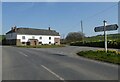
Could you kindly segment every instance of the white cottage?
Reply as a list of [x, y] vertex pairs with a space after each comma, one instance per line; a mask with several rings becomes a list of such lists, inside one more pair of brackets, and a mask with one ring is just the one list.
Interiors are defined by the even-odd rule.
[[12, 27], [10, 31], [6, 33], [6, 43], [9, 45], [15, 45], [19, 46], [24, 45], [34, 45], [32, 46], [36, 45], [49, 44], [61, 45], [60, 44], [60, 37], [59, 33], [54, 30], [51, 30], [49, 26], [49, 29], [45, 30], [47, 29], [41, 29], [27, 28], [17, 28], [16, 25], [13, 29]]

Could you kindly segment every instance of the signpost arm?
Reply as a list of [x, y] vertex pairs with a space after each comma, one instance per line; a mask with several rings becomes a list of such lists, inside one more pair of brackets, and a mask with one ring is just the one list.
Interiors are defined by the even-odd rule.
[[108, 22], [104, 20], [103, 22], [104, 24], [104, 36], [105, 48], [105, 52], [107, 52], [107, 40], [106, 27], [106, 22]]
[[107, 35], [106, 31], [117, 30], [119, 28], [117, 24], [110, 25], [106, 25], [107, 20], [106, 22], [104, 19], [103, 24], [104, 22], [104, 26], [95, 27], [94, 30], [95, 32], [99, 32], [104, 31], [104, 42], [105, 50], [107, 53]]

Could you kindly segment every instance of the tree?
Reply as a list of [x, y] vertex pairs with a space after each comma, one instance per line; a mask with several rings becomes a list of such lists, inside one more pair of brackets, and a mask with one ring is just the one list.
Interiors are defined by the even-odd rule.
[[84, 36], [85, 35], [81, 32], [69, 32], [71, 33], [67, 33], [69, 34], [67, 35], [65, 40], [68, 42], [69, 42], [82, 41]]

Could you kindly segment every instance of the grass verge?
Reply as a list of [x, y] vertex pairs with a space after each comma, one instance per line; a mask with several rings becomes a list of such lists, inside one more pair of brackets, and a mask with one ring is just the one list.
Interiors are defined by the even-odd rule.
[[77, 53], [77, 55], [88, 58], [101, 61], [107, 62], [120, 65], [120, 52], [114, 51], [108, 51], [106, 54], [106, 52], [101, 50], [95, 51], [90, 50], [88, 51], [82, 51]]
[[65, 45], [41, 45], [37, 46], [17, 46], [17, 47], [30, 48], [56, 48], [61, 47], [65, 47]]

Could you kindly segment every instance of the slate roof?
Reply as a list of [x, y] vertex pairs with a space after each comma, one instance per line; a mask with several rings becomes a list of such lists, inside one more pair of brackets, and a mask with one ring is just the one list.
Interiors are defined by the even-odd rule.
[[60, 36], [59, 33], [54, 30], [41, 29], [29, 28], [16, 28], [16, 30], [14, 29], [15, 30], [11, 30], [5, 34], [14, 33], [20, 34], [33, 35], [49, 35], [56, 36]]

